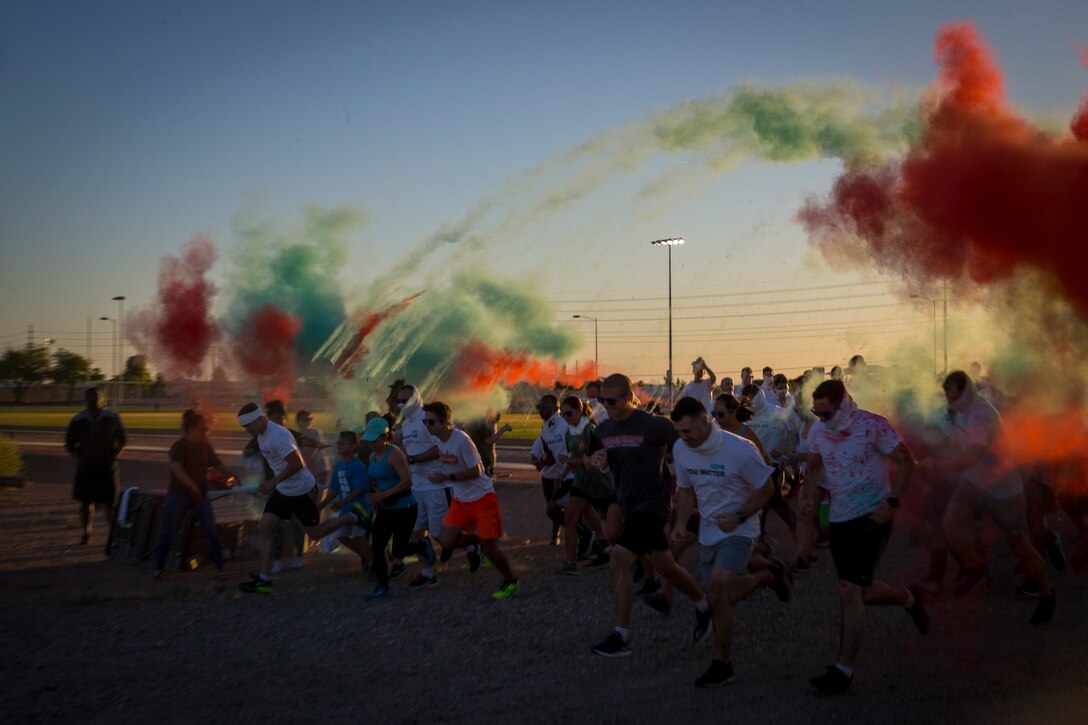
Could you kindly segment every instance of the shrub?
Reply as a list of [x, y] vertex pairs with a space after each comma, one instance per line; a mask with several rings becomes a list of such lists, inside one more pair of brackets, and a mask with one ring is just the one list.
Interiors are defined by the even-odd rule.
[[18, 444], [6, 436], [0, 436], [0, 477], [16, 477], [22, 475], [23, 471], [23, 462], [20, 450]]

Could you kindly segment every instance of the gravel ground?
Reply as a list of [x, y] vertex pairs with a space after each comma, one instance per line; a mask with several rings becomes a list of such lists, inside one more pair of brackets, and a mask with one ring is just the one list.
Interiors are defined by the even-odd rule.
[[[592, 655], [588, 647], [614, 625], [607, 570], [585, 570], [577, 577], [556, 576], [562, 550], [549, 545], [538, 487], [519, 473], [496, 484], [507, 529], [505, 546], [524, 586], [517, 597], [498, 603], [488, 599], [499, 578], [487, 567], [470, 575], [460, 554], [438, 571], [439, 588], [411, 591], [401, 579], [391, 600], [365, 604], [361, 596], [372, 587], [347, 555], [309, 555], [304, 569], [278, 578], [274, 596], [240, 595], [234, 583], [216, 584], [204, 568], [159, 583], [151, 579], [151, 567], [109, 562], [101, 554], [102, 526], [88, 547], [79, 547], [74, 504], [68, 500], [71, 464], [63, 457], [34, 454], [28, 459], [33, 486], [0, 491], [0, 624], [5, 650], [0, 662], [3, 722], [260, 722], [265, 720], [343, 722], [711, 722], [835, 722], [1082, 723], [1088, 720], [1088, 625], [1085, 614], [1088, 577], [1056, 574], [1059, 600], [1056, 622], [1040, 629], [1027, 624], [1033, 605], [1015, 599], [1013, 564], [1001, 545], [993, 545], [992, 580], [969, 598], [933, 602], [931, 635], [918, 636], [905, 613], [897, 608], [870, 609], [868, 634], [851, 693], [834, 699], [815, 696], [806, 681], [833, 661], [838, 628], [836, 585], [826, 550], [812, 571], [798, 576], [795, 599], [783, 605], [772, 594], [757, 595], [737, 607], [734, 656], [737, 681], [721, 690], [699, 691], [690, 684], [710, 662], [710, 644], [690, 645], [693, 605], [681, 599], [667, 618], [636, 602], [632, 628], [633, 657], [611, 660]], [[885, 580], [906, 583], [919, 575], [920, 557], [897, 532], [880, 569]], [[125, 461], [125, 477], [162, 481], [160, 463]], [[239, 582], [256, 563], [230, 562], [227, 572]], [[790, 538], [775, 521], [770, 534], [790, 551]], [[690, 552], [684, 562], [694, 570], [696, 557]]]

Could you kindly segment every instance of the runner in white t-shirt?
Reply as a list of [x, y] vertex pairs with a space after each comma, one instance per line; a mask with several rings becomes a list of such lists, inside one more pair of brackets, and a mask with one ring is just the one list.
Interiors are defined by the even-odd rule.
[[[426, 551], [433, 551], [432, 538], [440, 534], [443, 520], [448, 510], [449, 499], [448, 484], [435, 485], [429, 481], [430, 473], [440, 470], [436, 441], [423, 422], [422, 398], [414, 385], [402, 385], [396, 393], [397, 407], [401, 417], [398, 426], [401, 447], [406, 453], [412, 480], [411, 490], [418, 507], [416, 519], [409, 544], [422, 543]], [[408, 585], [418, 587], [434, 580], [433, 557], [429, 555], [424, 557], [423, 566]], [[395, 561], [389, 573], [390, 580], [395, 580], [405, 573], [404, 561]], [[448, 561], [453, 552], [443, 550], [440, 557], [443, 562]]]
[[680, 393], [680, 397], [693, 397], [703, 404], [705, 410], [709, 410], [712, 405], [714, 387], [718, 377], [708, 366], [702, 357], [698, 357], [692, 363], [693, 380], [684, 386]]
[[251, 580], [240, 585], [241, 591], [253, 593], [272, 593], [271, 572], [273, 537], [278, 522], [288, 520], [294, 515], [301, 521], [305, 532], [315, 542], [343, 525], [336, 518], [319, 525], [319, 513], [314, 500], [309, 494], [315, 486], [315, 478], [305, 467], [301, 453], [294, 437], [289, 430], [269, 420], [255, 403], [248, 403], [238, 412], [238, 422], [250, 435], [256, 436], [260, 452], [274, 473], [273, 477], [261, 483], [258, 492], [270, 496], [258, 525], [260, 556], [260, 573]]
[[[783, 602], [792, 596], [792, 583], [787, 563], [779, 558], [759, 561], [758, 571], [748, 575], [749, 562], [758, 569], [751, 552], [760, 532], [759, 512], [775, 492], [770, 476], [773, 468], [765, 463], [759, 451], [750, 441], [718, 428], [709, 421], [706, 408], [696, 398], [684, 397], [677, 402], [670, 415], [680, 438], [673, 446], [674, 469], [676, 473], [678, 521], [687, 521], [697, 502], [700, 515], [699, 542], [703, 584], [714, 613], [715, 650], [710, 668], [694, 683], [699, 687], [711, 687], [729, 683], [733, 678], [731, 655], [733, 620], [732, 606], [760, 586], [771, 586]], [[681, 526], [672, 532], [675, 540], [682, 541], [684, 534]]]
[[443, 549], [459, 547], [474, 548], [478, 546], [503, 577], [503, 582], [492, 595], [492, 599], [499, 600], [508, 598], [516, 594], [520, 587], [506, 556], [499, 547], [498, 541], [502, 534], [501, 513], [492, 482], [483, 473], [482, 461], [476, 448], [467, 434], [453, 427], [451, 408], [444, 403], [436, 401], [424, 405], [424, 422], [436, 439], [440, 455], [441, 470], [430, 473], [430, 481], [435, 484], [447, 482], [452, 486], [452, 501], [444, 522], [441, 537]]

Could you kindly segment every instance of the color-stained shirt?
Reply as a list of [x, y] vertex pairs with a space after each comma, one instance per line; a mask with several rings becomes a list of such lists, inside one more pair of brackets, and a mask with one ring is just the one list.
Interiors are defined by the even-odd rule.
[[821, 456], [824, 470], [820, 486], [830, 493], [829, 522], [842, 522], [868, 515], [876, 510], [890, 493], [888, 457], [903, 440], [884, 417], [858, 409], [844, 429], [834, 433], [821, 421], [814, 424], [808, 437], [810, 450]]

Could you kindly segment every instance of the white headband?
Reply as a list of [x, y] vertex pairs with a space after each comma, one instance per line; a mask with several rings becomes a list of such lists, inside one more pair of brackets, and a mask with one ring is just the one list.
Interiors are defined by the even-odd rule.
[[263, 416], [262, 411], [258, 408], [254, 410], [238, 416], [238, 423], [243, 427], [257, 420]]

